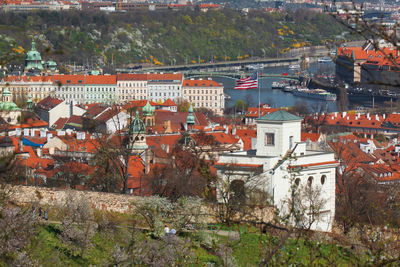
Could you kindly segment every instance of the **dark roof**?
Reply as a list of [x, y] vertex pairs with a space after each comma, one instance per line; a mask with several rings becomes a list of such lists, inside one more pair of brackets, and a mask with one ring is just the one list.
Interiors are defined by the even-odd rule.
[[48, 96], [40, 101], [36, 106], [37, 107], [48, 111], [50, 110], [62, 102], [62, 100]]
[[100, 104], [96, 104], [87, 109], [87, 110], [84, 115], [84, 117], [86, 117], [92, 119], [100, 114], [105, 111], [106, 108], [107, 110], [107, 107]]

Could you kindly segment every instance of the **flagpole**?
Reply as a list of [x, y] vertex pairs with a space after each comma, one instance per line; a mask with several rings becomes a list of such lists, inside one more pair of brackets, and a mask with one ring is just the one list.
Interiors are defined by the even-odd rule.
[[259, 79], [259, 75], [257, 70], [257, 80], [258, 94], [259, 92], [258, 97], [259, 102], [258, 105], [258, 116], [260, 119], [260, 92]]

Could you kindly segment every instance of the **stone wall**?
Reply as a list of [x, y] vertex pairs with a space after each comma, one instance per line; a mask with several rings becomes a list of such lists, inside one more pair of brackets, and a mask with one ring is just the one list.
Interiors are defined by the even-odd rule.
[[[127, 214], [133, 211], [133, 203], [141, 197], [136, 196], [110, 193], [87, 191], [83, 191], [67, 189], [60, 189], [29, 186], [12, 186], [8, 191], [11, 199], [15, 204], [24, 205], [35, 203], [41, 206], [49, 205], [50, 206], [63, 206], [69, 194], [74, 199], [82, 197], [87, 200], [94, 209], [113, 212], [123, 213]], [[233, 218], [236, 220], [246, 220], [253, 221], [257, 220], [267, 221], [271, 221], [274, 215], [274, 208], [266, 208], [264, 209], [254, 209], [252, 214], [245, 217]], [[210, 205], [205, 205], [202, 213], [204, 222], [209, 223], [216, 223], [216, 211]]]
[[64, 205], [67, 195], [70, 194], [75, 198], [84, 197], [94, 209], [122, 213], [128, 213], [132, 212], [132, 202], [139, 197], [129, 195], [117, 194], [88, 191], [82, 191], [66, 189], [59, 189], [39, 187], [29, 186], [14, 186], [8, 190], [12, 201], [18, 204], [25, 204], [36, 203], [40, 205], [49, 205], [51, 206]]

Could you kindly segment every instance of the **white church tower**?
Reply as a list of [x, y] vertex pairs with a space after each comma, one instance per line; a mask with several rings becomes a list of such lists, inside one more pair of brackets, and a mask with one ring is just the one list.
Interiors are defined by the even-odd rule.
[[257, 120], [257, 156], [269, 156], [276, 157], [283, 156], [290, 150], [294, 148], [295, 144], [301, 142], [301, 124], [302, 118], [299, 117], [282, 110], [277, 111], [266, 115]]

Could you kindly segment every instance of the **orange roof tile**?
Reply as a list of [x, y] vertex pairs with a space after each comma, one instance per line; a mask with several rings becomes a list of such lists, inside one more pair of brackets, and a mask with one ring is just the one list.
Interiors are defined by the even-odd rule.
[[216, 82], [217, 81], [209, 80], [184, 80], [183, 83], [183, 87], [219, 87], [223, 85]]
[[302, 142], [309, 140], [312, 142], [317, 142], [319, 139], [321, 135], [320, 133], [309, 133], [301, 132], [301, 141], [304, 141]]
[[180, 82], [183, 78], [183, 74], [181, 73], [162, 73], [164, 74], [158, 73], [149, 73], [151, 74], [147, 74], [148, 81], [163, 81], [180, 80]]
[[246, 113], [246, 117], [255, 118], [261, 117], [267, 114], [269, 114], [278, 110], [279, 109], [273, 108], [260, 108], [260, 117], [259, 114], [259, 108], [257, 107], [249, 107]]

